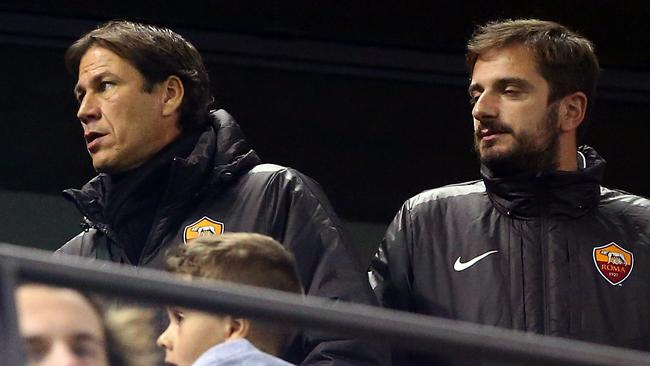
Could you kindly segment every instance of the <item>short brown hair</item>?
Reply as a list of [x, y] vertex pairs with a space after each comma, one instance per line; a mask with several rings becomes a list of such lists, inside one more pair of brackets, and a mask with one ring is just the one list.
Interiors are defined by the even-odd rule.
[[[572, 93], [579, 91], [584, 93], [589, 100], [588, 111], [592, 108], [594, 94], [600, 71], [599, 65], [592, 42], [562, 25], [555, 22], [535, 19], [509, 19], [491, 22], [477, 28], [467, 45], [466, 63], [471, 74], [479, 56], [493, 49], [504, 47], [515, 44], [520, 44], [532, 51], [540, 73], [550, 86], [549, 103], [556, 101]], [[578, 137], [583, 138], [587, 124], [585, 120], [578, 128]]]
[[296, 293], [301, 293], [302, 289], [296, 268], [294, 256], [279, 243], [268, 236], [252, 233], [227, 233], [222, 235], [202, 236], [192, 241], [187, 245], [181, 245], [172, 254], [167, 257], [165, 270], [179, 274], [188, 274], [192, 276], [227, 281]]
[[[165, 264], [165, 269], [173, 273], [188, 275], [195, 277], [214, 279], [261, 287], [299, 294], [303, 292], [295, 261], [294, 256], [278, 242], [265, 235], [250, 233], [227, 233], [222, 235], [202, 236], [192, 241], [186, 245], [182, 244], [173, 252], [168, 255]], [[277, 354], [288, 345], [295, 333], [295, 329], [278, 324], [273, 324], [257, 321], [251, 328], [251, 339], [270, 344], [269, 348], [253, 343], [258, 347], [270, 353]]]
[[181, 36], [170, 29], [128, 21], [115, 20], [108, 22], [85, 34], [70, 46], [65, 53], [65, 64], [70, 73], [76, 76], [81, 59], [90, 48], [96, 46], [108, 49], [125, 59], [137, 69], [143, 76], [145, 80], [144, 91], [151, 92], [154, 85], [173, 75], [180, 78], [186, 91], [181, 107], [181, 114], [180, 121], [182, 128], [190, 130], [202, 127], [207, 123], [207, 117], [213, 98], [210, 93], [210, 86], [209, 77], [201, 57], [195, 47]]

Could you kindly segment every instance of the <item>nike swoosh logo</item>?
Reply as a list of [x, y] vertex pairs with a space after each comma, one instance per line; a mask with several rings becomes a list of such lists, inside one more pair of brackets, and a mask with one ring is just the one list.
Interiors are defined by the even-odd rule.
[[490, 255], [498, 252], [498, 250], [492, 250], [494, 251], [489, 251], [470, 260], [464, 263], [460, 261], [461, 257], [458, 257], [453, 267], [455, 271], [462, 271], [472, 266], [479, 261]]

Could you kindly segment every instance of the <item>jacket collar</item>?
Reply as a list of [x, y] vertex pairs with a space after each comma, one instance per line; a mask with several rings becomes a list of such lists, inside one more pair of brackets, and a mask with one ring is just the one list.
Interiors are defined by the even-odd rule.
[[521, 219], [527, 219], [545, 215], [550, 215], [557, 219], [569, 219], [582, 216], [598, 204], [600, 193], [600, 187], [606, 163], [593, 148], [584, 145], [578, 149], [578, 159], [579, 165], [584, 164], [575, 172], [552, 171], [548, 172], [527, 173], [511, 177], [495, 177], [487, 167], [481, 165], [481, 172], [490, 200], [499, 211], [509, 216]]
[[[173, 157], [172, 166], [166, 192], [163, 201], [172, 209], [177, 208], [204, 190], [211, 189], [227, 183], [261, 162], [258, 156], [249, 146], [237, 122], [224, 110], [210, 111], [208, 127], [199, 136], [197, 143], [187, 157]], [[87, 182], [81, 189], [68, 189], [63, 192], [65, 198], [75, 203], [80, 212], [94, 224], [102, 225], [103, 219], [102, 212], [110, 185], [110, 177], [104, 172]]]

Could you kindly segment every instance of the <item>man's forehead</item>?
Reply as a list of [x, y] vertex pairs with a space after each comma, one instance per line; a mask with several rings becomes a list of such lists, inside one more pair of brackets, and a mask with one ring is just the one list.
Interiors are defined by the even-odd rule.
[[46, 343], [58, 340], [62, 340], [69, 343], [82, 342], [88, 341], [101, 343], [105, 341], [103, 332], [96, 332], [85, 329], [67, 329], [59, 330], [50, 328], [38, 330], [33, 329], [22, 332], [22, 338], [29, 342], [38, 343], [36, 342]]
[[92, 46], [81, 57], [79, 64], [79, 74], [80, 74], [107, 67], [124, 62], [126, 62], [123, 58], [107, 48], [99, 46]]
[[99, 315], [89, 300], [80, 293], [72, 289], [58, 288], [46, 286], [34, 285], [27, 285], [19, 288], [16, 294], [17, 309], [22, 322], [32, 322], [37, 323], [49, 319], [55, 320], [65, 317], [83, 319], [86, 321], [91, 320], [96, 323], [100, 323]]
[[514, 42], [516, 43], [509, 43], [486, 49], [477, 56], [477, 61], [489, 61], [504, 56], [517, 58], [520, 62], [524, 61], [535, 62], [535, 53], [530, 47], [522, 43]]
[[142, 74], [132, 62], [126, 58], [121, 56], [110, 49], [99, 46], [91, 46], [83, 55], [80, 60], [78, 70], [78, 78], [80, 82], [84, 78], [91, 78], [101, 73], [109, 72], [129, 77], [138, 77], [143, 78]]
[[473, 83], [478, 82], [491, 82], [503, 79], [522, 79], [534, 82], [544, 80], [539, 70], [534, 53], [526, 47], [520, 44], [514, 44], [506, 46], [491, 49], [479, 55], [474, 65], [470, 81]]
[[106, 76], [110, 76], [117, 77], [124, 80], [144, 80], [142, 73], [127, 59], [121, 56], [108, 48], [100, 46], [91, 46], [83, 55], [80, 60], [78, 71], [78, 79], [73, 90], [77, 93], [86, 89], [93, 83]]
[[117, 60], [117, 56], [111, 51], [102, 47], [93, 46], [84, 53], [80, 60], [78, 70], [78, 79], [74, 89], [75, 92], [85, 88], [85, 84], [104, 73], [110, 72]]

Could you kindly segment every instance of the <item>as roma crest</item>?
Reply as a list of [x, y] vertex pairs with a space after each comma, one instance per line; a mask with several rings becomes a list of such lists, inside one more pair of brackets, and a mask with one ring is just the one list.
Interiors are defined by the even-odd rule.
[[593, 249], [593, 257], [595, 265], [600, 274], [610, 283], [613, 285], [620, 285], [630, 274], [633, 268], [634, 262], [633, 253], [624, 249], [612, 241], [611, 243]]
[[222, 234], [224, 230], [224, 224], [220, 222], [214, 220], [206, 216], [202, 217], [202, 218], [191, 224], [186, 226], [184, 230], [183, 239], [184, 243], [186, 244], [193, 239], [203, 236], [216, 235]]

